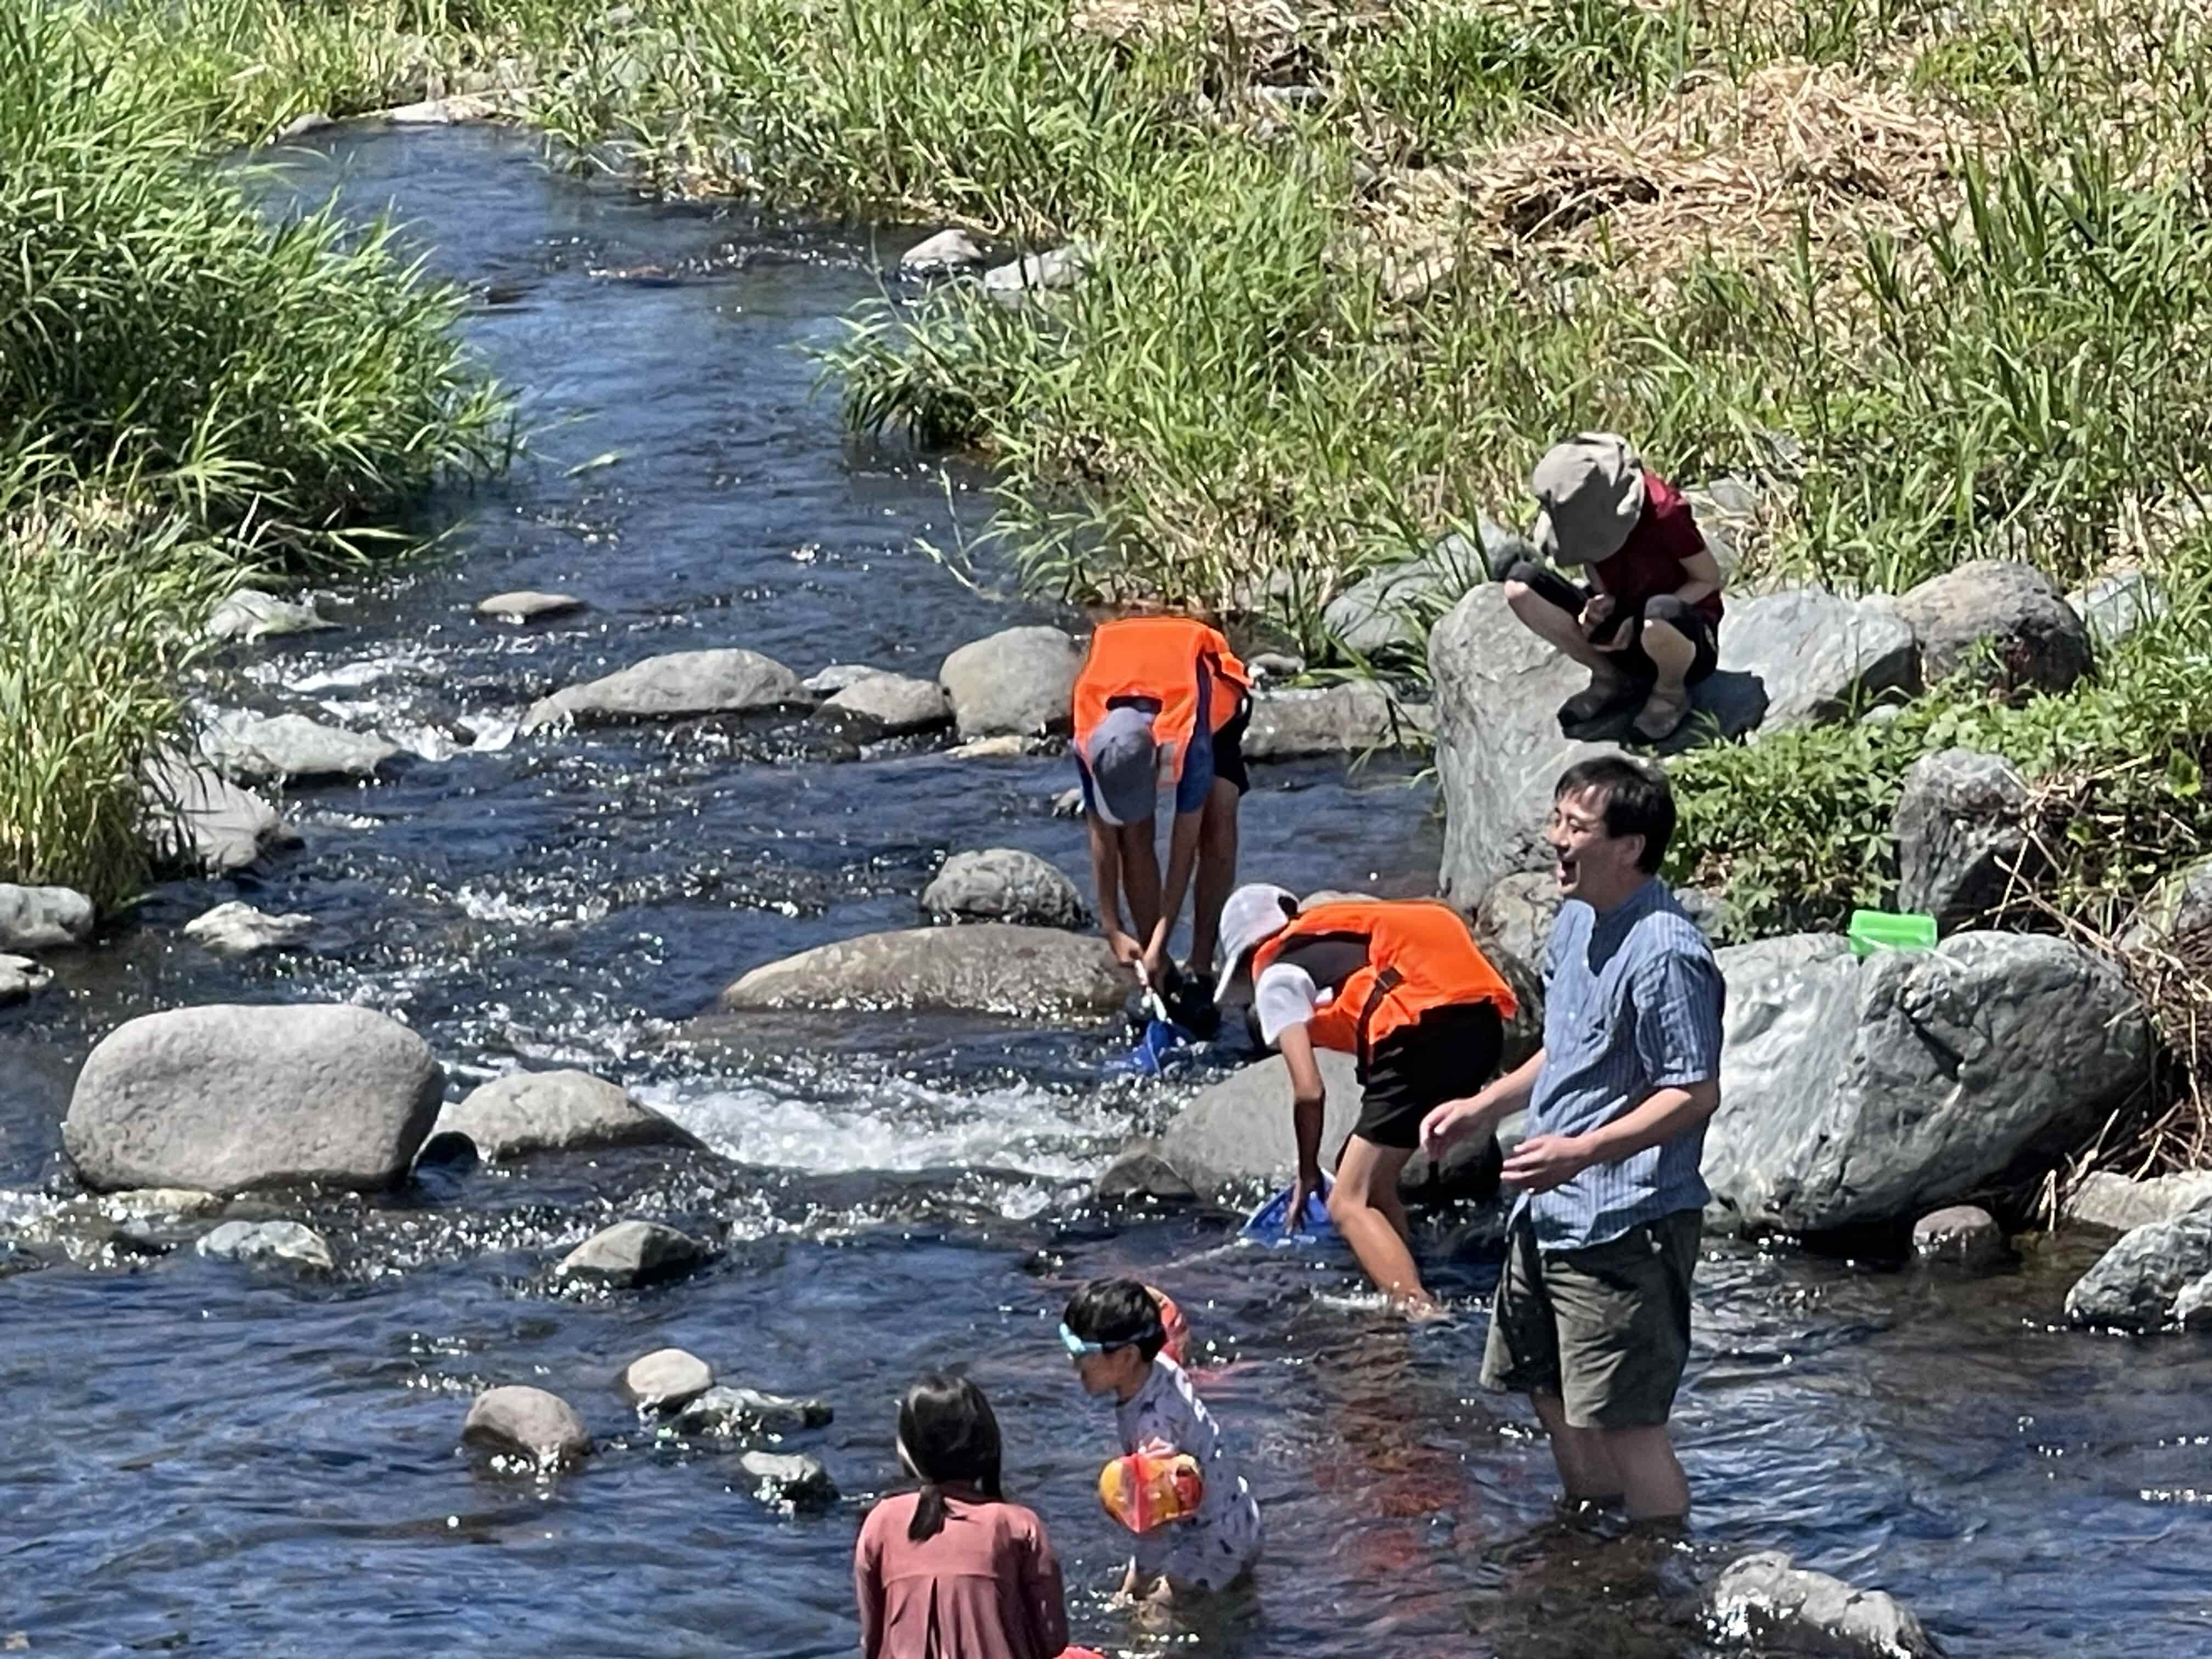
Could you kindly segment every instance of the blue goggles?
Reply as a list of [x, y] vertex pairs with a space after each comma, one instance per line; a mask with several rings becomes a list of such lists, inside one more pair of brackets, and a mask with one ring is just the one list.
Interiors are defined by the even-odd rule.
[[1078, 1336], [1063, 1321], [1059, 1328], [1059, 1334], [1064, 1347], [1071, 1358], [1079, 1358], [1086, 1354], [1102, 1353], [1134, 1346], [1155, 1333], [1148, 1331], [1133, 1338], [1109, 1343], [1086, 1340]]

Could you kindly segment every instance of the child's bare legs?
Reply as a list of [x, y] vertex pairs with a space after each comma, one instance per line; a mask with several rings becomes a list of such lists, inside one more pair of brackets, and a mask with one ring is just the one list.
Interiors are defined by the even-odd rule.
[[1382, 1146], [1355, 1134], [1345, 1142], [1328, 1201], [1329, 1216], [1371, 1281], [1389, 1297], [1418, 1316], [1435, 1313], [1436, 1305], [1425, 1290], [1412, 1254], [1409, 1224], [1396, 1188], [1399, 1176], [1412, 1155], [1412, 1150]]

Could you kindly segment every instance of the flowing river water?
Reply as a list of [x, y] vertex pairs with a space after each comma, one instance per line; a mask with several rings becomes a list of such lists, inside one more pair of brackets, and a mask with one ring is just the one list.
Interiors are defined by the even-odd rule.
[[[626, 1082], [704, 1138], [714, 1154], [649, 1149], [493, 1168], [314, 1210], [341, 1270], [314, 1281], [198, 1258], [96, 1251], [0, 1279], [0, 1625], [42, 1653], [827, 1655], [854, 1650], [848, 1558], [861, 1503], [892, 1483], [891, 1403], [919, 1370], [964, 1365], [991, 1393], [1007, 1431], [1010, 1489], [1043, 1512], [1067, 1567], [1078, 1638], [1118, 1653], [1686, 1656], [1741, 1650], [1699, 1625], [1697, 1587], [1731, 1555], [1759, 1547], [1901, 1595], [1958, 1655], [2183, 1656], [2212, 1651], [2212, 1352], [2179, 1339], [2134, 1343], [2065, 1331], [2057, 1309], [2095, 1243], [2066, 1240], [2009, 1275], [1974, 1282], [1709, 1241], [1679, 1431], [1699, 1504], [1692, 1541], [1674, 1549], [1589, 1534], [1553, 1519], [1549, 1455], [1520, 1410], [1474, 1385], [1495, 1258], [1432, 1223], [1439, 1287], [1466, 1310], [1450, 1326], [1413, 1334], [1361, 1296], [1346, 1262], [1238, 1249], [1223, 1218], [1099, 1216], [1082, 1195], [1123, 1133], [1158, 1122], [1190, 1086], [1097, 1080], [1115, 1035], [873, 1016], [765, 1020], [689, 1042], [682, 1025], [743, 969], [818, 942], [914, 921], [915, 893], [948, 849], [1021, 845], [1079, 874], [1079, 831], [1049, 814], [1066, 762], [950, 759], [922, 744], [856, 753], [806, 726], [631, 727], [505, 740], [531, 697], [661, 651], [743, 644], [799, 669], [858, 660], [928, 675], [952, 646], [1047, 611], [971, 592], [913, 546], [980, 527], [973, 479], [848, 447], [802, 352], [872, 292], [885, 254], [864, 232], [780, 229], [725, 210], [652, 205], [549, 173], [522, 136], [471, 129], [343, 133], [290, 163], [291, 188], [398, 210], [436, 269], [480, 294], [466, 331], [538, 426], [534, 453], [500, 483], [440, 503], [456, 533], [441, 557], [325, 599], [339, 629], [233, 650], [197, 688], [205, 702], [381, 728], [428, 750], [373, 785], [294, 792], [304, 844], [235, 882], [166, 884], [100, 950], [56, 957], [57, 988], [0, 1018], [0, 1233], [57, 1227], [59, 1125], [75, 1065], [104, 1030], [151, 1008], [212, 1000], [348, 1000], [392, 1012], [425, 1035], [460, 1090], [516, 1064], [581, 1066]], [[1113, 1425], [1075, 1389], [1053, 1334], [1059, 1304], [1084, 1276], [1127, 1269], [1166, 1284], [1194, 1319], [1202, 1389], [1244, 1452], [1270, 1533], [1255, 1589], [1169, 1634], [1139, 1633], [1105, 1602], [1122, 1557], [1091, 1492]], [[1424, 891], [1438, 851], [1430, 792], [1403, 769], [1261, 766], [1245, 815], [1245, 869], [1289, 884]], [[666, 1343], [694, 1349], [731, 1382], [828, 1396], [836, 1423], [795, 1442], [825, 1456], [848, 1498], [828, 1514], [784, 1516], [755, 1502], [731, 1455], [653, 1443], [614, 1392], [619, 1366]], [[574, 1401], [604, 1447], [580, 1472], [545, 1484], [485, 1472], [455, 1449], [468, 1397], [492, 1382], [535, 1382]], [[555, 1294], [544, 1270], [565, 1247], [619, 1214], [659, 1215], [726, 1243], [710, 1268], [668, 1287], [593, 1299]], [[317, 920], [307, 948], [228, 964], [174, 938], [183, 921], [234, 896]], [[574, 592], [591, 610], [522, 631], [475, 617], [477, 598], [519, 586]]]

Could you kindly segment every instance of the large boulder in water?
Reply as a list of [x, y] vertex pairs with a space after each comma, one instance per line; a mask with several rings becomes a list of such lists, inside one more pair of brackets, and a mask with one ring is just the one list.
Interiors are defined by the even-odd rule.
[[[1292, 1121], [1292, 1094], [1286, 1062], [1272, 1054], [1207, 1087], [1170, 1123], [1158, 1141], [1158, 1157], [1209, 1202], [1231, 1203], [1287, 1184], [1295, 1174], [1296, 1145]], [[1401, 1176], [1401, 1191], [1410, 1195], [1487, 1195], [1496, 1190], [1499, 1162], [1494, 1140], [1468, 1140], [1449, 1149], [1440, 1169], [1418, 1152]], [[1333, 1050], [1316, 1049], [1327, 1091], [1321, 1155], [1322, 1169], [1332, 1170], [1360, 1113], [1361, 1094], [1352, 1056]]]
[[2148, 1223], [2124, 1234], [2069, 1291], [2065, 1303], [2067, 1316], [2074, 1323], [2141, 1331], [2154, 1330], [2180, 1318], [2180, 1297], [2212, 1273], [2212, 1205], [2205, 1205], [2166, 1220]]
[[2005, 688], [2063, 691], [2091, 669], [2094, 651], [2086, 623], [2041, 572], [2022, 562], [1991, 560], [1969, 562], [1923, 582], [1899, 599], [1899, 610], [1920, 641], [1923, 673], [1931, 684], [1989, 658], [1996, 682]]
[[483, 1085], [440, 1114], [434, 1133], [464, 1134], [484, 1158], [496, 1160], [532, 1152], [647, 1144], [699, 1145], [689, 1133], [631, 1097], [618, 1085], [577, 1069], [517, 1073]]
[[520, 722], [522, 732], [569, 720], [579, 722], [657, 720], [721, 714], [744, 714], [811, 706], [814, 700], [795, 673], [781, 663], [748, 649], [725, 648], [669, 653], [650, 658], [611, 675], [561, 690], [532, 704]]
[[70, 889], [57, 886], [27, 886], [0, 882], [0, 951], [35, 951], [83, 943], [90, 939], [95, 926], [95, 908], [90, 898]]
[[965, 740], [1002, 735], [1023, 735], [1067, 728], [1072, 718], [1073, 687], [1082, 659], [1081, 648], [1066, 632], [1046, 625], [1012, 628], [956, 649], [945, 659], [939, 678], [952, 705], [959, 737]]
[[204, 767], [168, 755], [149, 760], [143, 771], [142, 835], [157, 863], [217, 875], [227, 874], [253, 864], [265, 848], [298, 840], [273, 805]]
[[1709, 1591], [1710, 1615], [1717, 1634], [1730, 1642], [1767, 1650], [1847, 1656], [1853, 1659], [1940, 1659], [1940, 1651], [1915, 1616], [1886, 1592], [1863, 1589], [1827, 1574], [1796, 1567], [1787, 1553], [1766, 1550], [1740, 1558], [1723, 1570]]
[[165, 1011], [130, 1020], [95, 1047], [80, 1074], [64, 1127], [64, 1144], [87, 1182], [98, 1188], [168, 1187], [227, 1193], [257, 1187], [310, 1182], [359, 1190], [387, 1187], [402, 1177], [435, 1120], [444, 1076], [422, 1037], [387, 1016], [349, 1005], [211, 1006]]
[[1717, 954], [1728, 986], [1720, 1108], [1708, 1131], [1704, 1170], [1717, 1211], [1747, 1232], [1816, 1233], [1893, 1224], [2049, 1167], [2078, 1146], [2142, 1080], [2152, 1046], [2143, 1012], [2113, 967], [2072, 944], [2051, 937], [1970, 932], [1928, 951], [1880, 951], [1861, 962], [1836, 935], [1800, 935], [1729, 948]]
[[266, 718], [235, 711], [217, 717], [200, 735], [201, 752], [217, 770], [237, 781], [343, 776], [369, 777], [401, 751], [385, 739], [325, 726], [295, 713]]
[[990, 848], [952, 854], [921, 894], [921, 906], [932, 918], [958, 922], [988, 921], [1063, 929], [1084, 927], [1090, 917], [1074, 883], [1049, 862], [1033, 854], [1016, 848]]
[[968, 926], [879, 933], [826, 945], [753, 969], [724, 990], [717, 1004], [725, 1012], [784, 1008], [940, 1009], [1032, 1018], [1068, 1014], [1100, 1015], [1118, 1012], [1132, 982], [1100, 937], [992, 922]]

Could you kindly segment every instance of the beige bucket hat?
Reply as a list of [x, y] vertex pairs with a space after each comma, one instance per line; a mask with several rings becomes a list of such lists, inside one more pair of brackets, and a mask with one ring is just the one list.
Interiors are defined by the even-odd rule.
[[1535, 523], [1532, 540], [1540, 555], [1556, 565], [1577, 566], [1603, 561], [1620, 550], [1641, 516], [1647, 497], [1642, 459], [1624, 437], [1610, 433], [1584, 432], [1554, 447], [1540, 459], [1531, 475], [1531, 489], [1543, 509]]

